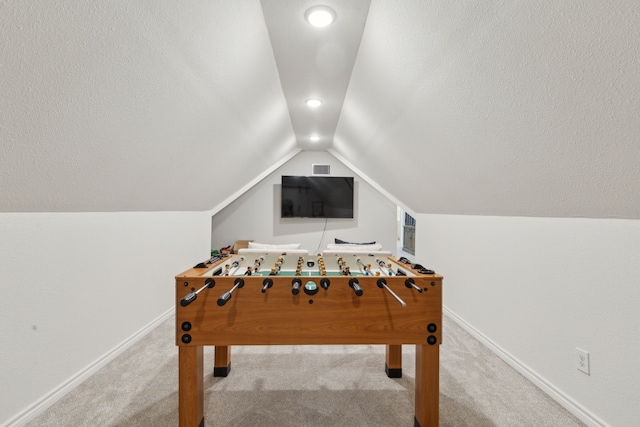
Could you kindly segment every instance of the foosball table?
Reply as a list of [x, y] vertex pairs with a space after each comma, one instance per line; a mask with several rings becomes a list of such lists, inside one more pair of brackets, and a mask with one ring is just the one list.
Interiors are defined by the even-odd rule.
[[213, 376], [226, 377], [231, 369], [231, 345], [385, 344], [385, 373], [392, 378], [402, 377], [402, 344], [415, 344], [415, 427], [437, 427], [439, 418], [439, 348], [442, 338], [442, 276], [404, 258], [368, 255], [312, 256], [285, 253], [277, 255], [217, 255], [176, 276], [176, 343], [179, 349], [179, 426], [184, 427], [204, 426], [203, 346], [215, 346]]

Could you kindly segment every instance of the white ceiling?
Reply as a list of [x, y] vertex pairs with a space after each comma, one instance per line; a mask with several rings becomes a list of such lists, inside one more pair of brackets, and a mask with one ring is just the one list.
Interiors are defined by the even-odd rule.
[[[366, 20], [370, 0], [353, 0], [349, 1], [333, 0], [322, 1], [322, 5], [330, 7], [336, 11], [336, 19], [332, 25], [322, 28], [313, 27], [304, 19], [305, 13], [308, 9], [318, 4], [318, 0], [261, 0], [264, 14], [283, 91], [289, 110], [296, 139], [300, 148], [306, 150], [325, 150], [331, 147], [334, 135], [352, 72]], [[319, 98], [324, 102], [320, 107], [311, 109], [303, 102], [310, 98]], [[318, 135], [320, 140], [312, 143], [308, 138], [313, 134]]]
[[[7, 0], [0, 2], [0, 212], [208, 210], [227, 200], [247, 184], [300, 150], [329, 150], [416, 213], [640, 218], [640, 3], [635, 0], [570, 2], [555, 1], [513, 2], [508, 0], [433, 2], [421, 0], [321, 1], [337, 10], [336, 23], [318, 31], [302, 21], [305, 9], [319, 2], [276, 0], [126, 1], [99, 2]], [[309, 111], [302, 101], [316, 95], [326, 100], [320, 109]], [[307, 136], [316, 131], [322, 136], [320, 143], [310, 144]]]

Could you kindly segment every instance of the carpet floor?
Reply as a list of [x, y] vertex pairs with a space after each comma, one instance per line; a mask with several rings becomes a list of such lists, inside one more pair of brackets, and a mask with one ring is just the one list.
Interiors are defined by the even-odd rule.
[[[413, 426], [415, 362], [414, 345], [403, 345], [403, 378], [390, 380], [384, 373], [384, 346], [252, 346], [232, 348], [232, 370], [227, 378], [213, 378], [213, 347], [205, 347], [205, 426], [251, 427], [408, 426]], [[178, 367], [177, 348], [174, 343], [174, 318], [172, 317], [30, 422], [26, 426], [108, 426], [121, 427], [144, 426], [178, 426]], [[494, 354], [449, 318], [445, 317], [441, 350], [440, 389], [440, 426], [454, 427], [527, 426], [571, 427], [584, 426], [580, 421]]]

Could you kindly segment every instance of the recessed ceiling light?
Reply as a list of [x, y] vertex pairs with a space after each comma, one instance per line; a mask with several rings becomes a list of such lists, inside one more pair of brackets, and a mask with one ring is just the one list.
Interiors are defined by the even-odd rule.
[[319, 141], [320, 137], [316, 135], [312, 135], [311, 137], [310, 135], [310, 139], [312, 142], [316, 142]]
[[335, 20], [336, 14], [332, 9], [326, 6], [314, 6], [306, 11], [305, 16], [306, 20], [312, 25], [318, 27], [325, 27], [331, 24]]
[[305, 102], [307, 106], [315, 108], [316, 107], [320, 106], [323, 102], [322, 100], [314, 98], [310, 99], [307, 99]]

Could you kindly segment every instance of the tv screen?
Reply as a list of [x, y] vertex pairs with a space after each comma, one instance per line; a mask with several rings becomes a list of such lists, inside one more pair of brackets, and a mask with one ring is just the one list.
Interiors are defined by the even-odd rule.
[[305, 176], [282, 176], [281, 195], [281, 218], [353, 218], [354, 210], [354, 177]]

